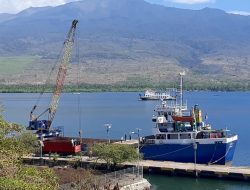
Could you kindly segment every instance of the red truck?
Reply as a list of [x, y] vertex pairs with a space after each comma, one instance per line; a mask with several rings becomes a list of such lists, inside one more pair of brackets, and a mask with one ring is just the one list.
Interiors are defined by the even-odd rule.
[[44, 140], [43, 143], [43, 153], [50, 153], [65, 154], [73, 154], [81, 152], [81, 144], [79, 140], [74, 138], [62, 137], [56, 137], [54, 138], [49, 138]]

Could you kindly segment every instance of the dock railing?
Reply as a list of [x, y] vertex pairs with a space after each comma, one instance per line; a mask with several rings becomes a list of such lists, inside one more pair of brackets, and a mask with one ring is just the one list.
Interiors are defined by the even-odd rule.
[[99, 181], [103, 181], [105, 185], [106, 184], [109, 184], [114, 185], [118, 183], [120, 187], [121, 186], [126, 186], [134, 183], [137, 182], [141, 181], [143, 178], [143, 168], [142, 166], [133, 167], [129, 168], [128, 168], [110, 173], [104, 175], [100, 177]]
[[[91, 184], [95, 186], [92, 187], [97, 187], [96, 189], [104, 190], [107, 189], [113, 189], [118, 186], [120, 187], [124, 187], [132, 185], [138, 183], [142, 182], [144, 180], [143, 177], [143, 166], [138, 166], [140, 167], [132, 167], [106, 174], [98, 176], [93, 177], [90, 181]], [[83, 184], [84, 186], [84, 181], [85, 180], [81, 181], [80, 182], [78, 185], [80, 188]], [[66, 188], [62, 188], [60, 189], [64, 189]]]
[[[90, 185], [91, 188], [88, 189], [98, 189], [103, 190], [120, 188], [124, 187], [128, 187], [135, 184], [140, 184], [145, 181], [143, 178], [143, 167], [141, 166], [139, 167], [132, 167], [106, 174], [99, 176], [93, 176], [91, 179], [87, 180]], [[80, 179], [78, 183], [74, 185], [76, 190], [77, 189], [81, 189], [83, 187], [87, 189], [86, 186], [86, 182], [84, 179]], [[61, 190], [65, 190], [69, 189], [73, 185], [70, 183], [62, 185], [59, 189]]]

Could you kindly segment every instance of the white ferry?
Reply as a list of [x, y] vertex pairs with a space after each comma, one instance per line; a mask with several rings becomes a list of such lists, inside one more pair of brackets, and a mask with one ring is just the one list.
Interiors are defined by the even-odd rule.
[[174, 100], [175, 98], [176, 97], [172, 94], [176, 94], [175, 93], [177, 89], [173, 88], [169, 88], [164, 91], [157, 91], [149, 89], [145, 91], [144, 95], [139, 94], [139, 98], [142, 100]]

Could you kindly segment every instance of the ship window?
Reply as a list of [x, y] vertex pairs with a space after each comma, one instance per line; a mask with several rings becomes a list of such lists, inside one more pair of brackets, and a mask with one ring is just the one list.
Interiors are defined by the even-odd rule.
[[180, 139], [191, 139], [191, 134], [189, 133], [187, 134], [180, 134]]
[[178, 139], [178, 134], [168, 134], [168, 139]]
[[166, 139], [166, 135], [164, 134], [157, 134], [156, 137], [156, 139]]

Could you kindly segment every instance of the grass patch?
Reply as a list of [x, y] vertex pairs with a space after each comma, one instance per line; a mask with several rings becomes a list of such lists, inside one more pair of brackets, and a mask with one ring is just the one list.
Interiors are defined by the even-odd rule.
[[9, 75], [18, 74], [25, 70], [29, 65], [33, 63], [36, 58], [35, 56], [17, 56], [13, 57], [0, 57], [0, 75]]

